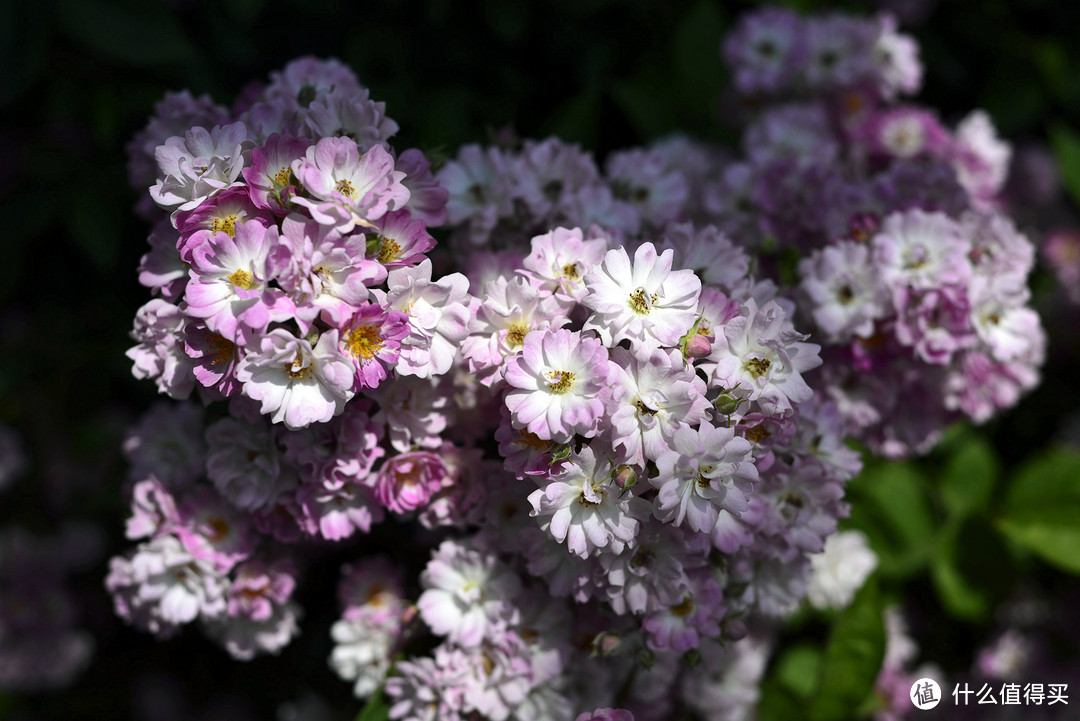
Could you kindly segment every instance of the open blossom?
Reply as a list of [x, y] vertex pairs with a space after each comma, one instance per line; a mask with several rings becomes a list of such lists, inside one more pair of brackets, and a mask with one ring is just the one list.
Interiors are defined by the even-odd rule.
[[655, 460], [667, 449], [669, 441], [676, 429], [684, 425], [695, 425], [706, 419], [709, 403], [705, 397], [705, 384], [677, 351], [667, 352], [657, 349], [647, 356], [636, 356], [621, 348], [616, 348], [613, 354], [614, 368], [610, 380], [612, 391], [609, 407], [612, 443], [616, 450], [628, 463], [644, 466], [646, 459]]
[[515, 427], [526, 429], [540, 438], [566, 444], [576, 432], [588, 437], [595, 434], [597, 422], [604, 412], [604, 403], [601, 395], [612, 372], [607, 350], [598, 339], [579, 332], [549, 329], [529, 333], [525, 338], [521, 354], [508, 360], [505, 379], [512, 388], [505, 400]]
[[279, 216], [287, 215], [290, 210], [290, 200], [297, 190], [298, 182], [292, 171], [292, 163], [304, 157], [307, 149], [312, 144], [309, 139], [274, 133], [268, 137], [263, 145], [252, 149], [250, 165], [242, 170], [242, 174], [247, 184], [250, 200], [257, 207], [268, 210]]
[[461, 273], [453, 273], [432, 282], [432, 264], [428, 258], [415, 267], [395, 268], [388, 276], [388, 290], [383, 305], [389, 309], [406, 313], [409, 321], [409, 333], [401, 341], [400, 356], [396, 369], [399, 374], [423, 378], [448, 373], [458, 350], [459, 344], [467, 337], [470, 314], [469, 308], [468, 281]]
[[167, 634], [177, 626], [193, 621], [200, 616], [212, 618], [226, 611], [226, 583], [209, 562], [197, 559], [189, 553], [175, 537], [166, 535], [151, 540], [141, 545], [128, 557], [113, 557], [106, 585], [113, 594], [117, 612], [129, 622], [160, 635]]
[[530, 494], [529, 501], [533, 509], [530, 515], [539, 519], [542, 529], [576, 556], [583, 558], [595, 555], [598, 550], [609, 548], [612, 552], [620, 553], [634, 541], [638, 531], [639, 519], [645, 515], [646, 503], [630, 494], [621, 494], [611, 481], [614, 464], [607, 456], [598, 453], [590, 446], [584, 446], [579, 453], [573, 454], [561, 470], [543, 487]]
[[520, 590], [520, 582], [516, 574], [498, 560], [494, 553], [476, 549], [457, 541], [449, 540], [443, 542], [435, 552], [419, 578], [425, 590], [417, 601], [421, 616], [434, 633], [448, 637], [450, 641], [467, 648], [479, 646], [485, 639], [497, 639], [509, 624], [517, 622], [517, 612], [512, 602]]
[[794, 404], [809, 401], [813, 392], [802, 377], [802, 373], [821, 364], [818, 345], [802, 342], [805, 336], [796, 332], [779, 304], [775, 301], [769, 301], [759, 308], [757, 302], [751, 297], [742, 308], [739, 315], [729, 320], [723, 327], [723, 342], [716, 345], [711, 359], [716, 361], [713, 382], [728, 390], [739, 387], [749, 401], [756, 401], [764, 412], [771, 415], [791, 410]]
[[408, 210], [399, 210], [388, 213], [378, 220], [368, 232], [367, 244], [369, 258], [388, 269], [396, 267], [417, 265], [426, 258], [425, 253], [435, 247], [435, 240], [427, 231], [423, 220], [413, 218]]
[[288, 429], [301, 428], [315, 422], [326, 422], [343, 410], [345, 404], [353, 395], [353, 366], [338, 347], [338, 330], [331, 329], [322, 333], [314, 347], [305, 339], [296, 337], [286, 330], [279, 327], [263, 336], [259, 350], [251, 350], [237, 366], [236, 375], [243, 384], [243, 394], [261, 403], [261, 412], [269, 415], [274, 423], [283, 422]]
[[204, 320], [209, 329], [240, 345], [246, 345], [254, 336], [263, 332], [271, 321], [282, 321], [291, 316], [292, 305], [281, 291], [268, 285], [274, 273], [270, 255], [279, 242], [277, 227], [268, 229], [258, 222], [236, 224], [234, 237], [221, 230], [193, 250], [189, 282], [184, 297], [187, 315]]
[[749, 499], [759, 472], [753, 461], [751, 441], [734, 436], [734, 429], [702, 422], [697, 429], [684, 424], [674, 432], [670, 449], [660, 454], [656, 461], [658, 475], [648, 480], [658, 491], [654, 504], [657, 518], [679, 525], [685, 521], [692, 530], [707, 533], [713, 530], [721, 511], [737, 517], [749, 507]]
[[959, 223], [942, 213], [929, 213], [916, 209], [901, 213], [894, 213], [886, 218], [879, 232], [871, 241], [873, 258], [883, 281], [894, 289], [909, 286], [917, 290], [932, 290], [947, 284], [952, 285], [964, 284], [970, 279], [972, 268], [967, 256], [970, 246], [963, 236], [963, 230]]
[[553, 294], [562, 301], [580, 301], [587, 292], [583, 280], [586, 274], [603, 259], [608, 247], [608, 240], [603, 237], [585, 238], [581, 228], [568, 229], [560, 227], [548, 233], [531, 238], [531, 253], [523, 259], [521, 273], [545, 292]]
[[362, 234], [343, 236], [336, 231], [295, 214], [287, 217], [281, 222], [281, 242], [276, 252], [279, 260], [278, 282], [289, 294], [296, 307], [295, 316], [303, 332], [307, 332], [320, 314], [329, 324], [339, 328], [370, 295], [368, 287], [382, 283], [386, 278], [386, 271], [380, 264], [365, 257], [366, 243]]
[[856, 593], [877, 566], [877, 557], [870, 548], [867, 537], [859, 531], [839, 531], [826, 540], [824, 550], [820, 553], [810, 556], [812, 573], [807, 594], [808, 601], [817, 609], [841, 609], [850, 604]]
[[873, 335], [874, 321], [884, 317], [890, 307], [890, 297], [875, 274], [868, 247], [864, 244], [847, 241], [841, 241], [816, 251], [809, 257], [801, 260], [797, 269], [802, 277], [801, 288], [811, 302], [813, 319], [832, 341], [844, 341], [853, 336], [867, 338]]
[[154, 151], [161, 175], [150, 189], [150, 195], [159, 206], [168, 210], [190, 210], [198, 206], [204, 199], [236, 184], [244, 164], [242, 152], [247, 133], [245, 125], [239, 122], [215, 127], [209, 130], [195, 126], [183, 136], [171, 137]]
[[635, 252], [633, 264], [624, 248], [616, 248], [607, 252], [599, 266], [594, 267], [584, 279], [589, 293], [582, 302], [594, 311], [583, 328], [596, 330], [607, 345], [613, 345], [627, 338], [634, 349], [647, 345], [674, 347], [695, 321], [701, 283], [692, 270], [671, 271], [673, 251], [668, 249], [658, 256], [653, 243], [643, 243]]
[[365, 304], [358, 309], [344, 326], [341, 335], [342, 347], [351, 358], [356, 368], [355, 389], [373, 388], [388, 377], [389, 371], [396, 365], [402, 340], [409, 334], [408, 315], [399, 311], [387, 310], [376, 304]]
[[305, 158], [293, 161], [292, 171], [310, 197], [297, 196], [292, 199], [293, 203], [307, 207], [317, 222], [332, 227], [342, 233], [347, 233], [358, 225], [369, 227], [387, 212], [404, 206], [409, 200], [409, 191], [401, 182], [405, 173], [394, 170], [394, 158], [379, 145], [375, 145], [362, 155], [355, 141], [347, 137], [325, 137], [307, 149]]
[[537, 289], [521, 277], [511, 278], [500, 277], [485, 285], [481, 304], [471, 324], [471, 334], [463, 343], [462, 350], [471, 370], [484, 385], [490, 385], [502, 379], [505, 359], [523, 350], [525, 337], [531, 332], [565, 324], [568, 320], [561, 312], [557, 302], [551, 297], [542, 298]]

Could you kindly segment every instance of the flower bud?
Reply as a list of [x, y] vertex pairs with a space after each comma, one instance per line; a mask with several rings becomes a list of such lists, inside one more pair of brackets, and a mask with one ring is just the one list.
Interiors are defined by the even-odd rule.
[[698, 359], [708, 356], [712, 350], [712, 345], [710, 341], [706, 336], [700, 335], [695, 335], [687, 341], [684, 352], [687, 357]]
[[613, 477], [614, 485], [624, 491], [634, 486], [637, 481], [637, 474], [633, 467], [627, 464], [623, 464], [616, 467]]
[[719, 413], [730, 416], [736, 412], [742, 400], [728, 393], [723, 393], [714, 400], [714, 405]]
[[725, 639], [731, 641], [738, 641], [742, 639], [747, 635], [749, 630], [745, 621], [741, 618], [727, 618], [722, 625], [722, 632]]

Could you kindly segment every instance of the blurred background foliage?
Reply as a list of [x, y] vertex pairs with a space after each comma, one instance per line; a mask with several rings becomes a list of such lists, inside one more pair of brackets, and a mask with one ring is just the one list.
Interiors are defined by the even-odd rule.
[[[82, 579], [85, 622], [98, 639], [95, 664], [67, 693], [0, 698], [0, 717], [76, 719], [126, 717], [172, 673], [183, 674], [190, 711], [225, 693], [253, 691], [259, 716], [271, 719], [278, 704], [312, 689], [348, 708], [349, 689], [326, 669], [327, 629], [336, 609], [310, 600], [332, 595], [333, 577], [306, 579], [304, 636], [280, 657], [239, 664], [192, 633], [163, 645], [122, 627], [113, 617], [102, 587], [105, 557], [122, 549], [124, 465], [119, 453], [125, 427], [154, 401], [153, 385], [134, 381], [125, 352], [134, 311], [148, 298], [134, 273], [149, 230], [130, 211], [138, 196], [126, 184], [124, 145], [165, 91], [186, 88], [227, 104], [248, 84], [303, 54], [339, 58], [350, 65], [402, 128], [394, 144], [450, 157], [463, 142], [483, 142], [508, 128], [524, 138], [558, 134], [603, 154], [677, 131], [728, 143], [735, 137], [718, 49], [723, 33], [752, 2], [621, 0], [389, 0], [382, 2], [230, 0], [34, 0], [5, 6], [0, 38], [6, 61], [0, 80], [0, 212], [4, 253], [0, 268], [0, 418], [22, 433], [32, 465], [29, 475], [0, 499], [0, 521], [48, 533], [69, 516], [100, 522], [109, 540], [99, 568]], [[1043, 303], [1052, 343], [1043, 387], [1011, 414], [977, 431], [959, 429], [927, 461], [874, 465], [849, 488], [854, 510], [848, 525], [865, 530], [882, 560], [874, 588], [856, 602], [852, 615], [897, 599], [917, 608], [924, 654], [948, 669], [966, 666], [997, 605], [1021, 583], [1064, 596], [1077, 590], [1069, 573], [1080, 572], [1080, 472], [1075, 454], [1047, 449], [1063, 436], [1076, 405], [1077, 313]], [[1069, 190], [1080, 200], [1080, 42], [1080, 4], [1051, 0], [891, 1], [920, 43], [926, 72], [921, 101], [952, 122], [976, 107], [988, 109], [1003, 136], [1019, 142], [1054, 143]], [[816, 694], [858, 695], [850, 688], [832, 689], [828, 666], [844, 639], [824, 647], [828, 629], [810, 622], [790, 632], [790, 653], [775, 661], [767, 683], [776, 693], [765, 715]], [[811, 12], [834, 8], [866, 12], [868, 3], [802, 1], [781, 3]], [[881, 633], [853, 618], [834, 633]], [[1052, 222], [1075, 222], [1068, 210]], [[178, 707], [170, 718], [195, 718]]]

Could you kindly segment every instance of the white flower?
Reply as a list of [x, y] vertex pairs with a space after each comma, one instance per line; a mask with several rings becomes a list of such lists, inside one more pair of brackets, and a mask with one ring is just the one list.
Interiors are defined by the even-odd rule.
[[866, 536], [861, 531], [840, 531], [826, 539], [824, 551], [810, 556], [812, 572], [807, 597], [812, 606], [819, 609], [840, 609], [849, 605], [856, 593], [876, 567], [879, 560], [869, 546]]
[[501, 564], [494, 554], [476, 550], [456, 541], [448, 540], [442, 543], [421, 575], [421, 582], [425, 589], [417, 601], [417, 606], [424, 621], [437, 635], [443, 635], [463, 647], [476, 647], [485, 639], [497, 640], [508, 624], [517, 623], [517, 611], [509, 602], [520, 591], [520, 581], [515, 573]]
[[247, 132], [245, 124], [238, 122], [222, 126], [215, 126], [209, 131], [201, 127], [194, 127], [183, 136], [172, 137], [155, 149], [155, 157], [162, 175], [150, 189], [150, 195], [158, 205], [167, 210], [191, 210], [207, 198], [227, 188], [242, 184], [237, 181], [244, 164], [242, 151]]
[[668, 249], [658, 256], [653, 243], [645, 243], [635, 251], [633, 266], [625, 249], [621, 247], [608, 251], [600, 265], [593, 268], [584, 278], [589, 293], [581, 302], [595, 312], [583, 326], [598, 332], [606, 345], [612, 346], [624, 339], [629, 339], [635, 351], [641, 346], [674, 347], [695, 321], [701, 283], [692, 270], [671, 271], [673, 250]]
[[297, 338], [285, 329], [277, 328], [263, 337], [260, 350], [246, 355], [237, 365], [236, 376], [243, 384], [243, 393], [256, 401], [261, 401], [261, 412], [269, 415], [274, 423], [283, 422], [288, 429], [295, 430], [317, 422], [326, 422], [343, 410], [345, 404], [354, 394], [351, 389], [354, 375], [353, 364], [338, 349], [338, 330], [330, 329], [322, 334], [314, 347], [305, 339]]
[[756, 402], [766, 414], [773, 415], [791, 410], [795, 404], [807, 401], [813, 396], [813, 392], [802, 378], [802, 373], [821, 364], [818, 345], [800, 342], [807, 337], [796, 332], [780, 305], [775, 301], [769, 301], [759, 309], [756, 301], [751, 297], [742, 308], [739, 315], [727, 321], [723, 328], [724, 342], [715, 344], [710, 359], [716, 362], [713, 378], [714, 383], [726, 389], [740, 387], [741, 391], [748, 393], [747, 400]]
[[613, 446], [622, 453], [627, 463], [644, 466], [646, 459], [655, 461], [668, 447], [668, 442], [677, 428], [686, 425], [694, 425], [706, 419], [709, 404], [705, 397], [705, 384], [685, 362], [679, 352], [656, 349], [648, 356], [636, 356], [621, 348], [615, 348], [613, 355], [615, 369], [611, 374], [612, 398], [609, 408]]
[[654, 514], [660, 521], [669, 521], [678, 526], [685, 521], [692, 530], [707, 533], [713, 530], [721, 510], [737, 517], [749, 507], [749, 497], [758, 478], [758, 471], [751, 456], [752, 444], [745, 438], [735, 437], [733, 428], [715, 427], [703, 421], [697, 430], [685, 424], [676, 430], [671, 441], [672, 448], [660, 454], [656, 462], [659, 474], [648, 481], [659, 490], [654, 503]]
[[542, 439], [567, 444], [576, 433], [590, 438], [595, 434], [597, 422], [605, 410], [601, 394], [605, 389], [612, 370], [607, 350], [596, 337], [563, 329], [549, 330], [531, 332], [526, 336], [521, 354], [508, 359], [505, 377], [512, 389], [504, 399], [515, 427], [525, 429]]
[[453, 273], [433, 282], [431, 261], [425, 258], [418, 266], [393, 269], [388, 276], [388, 291], [382, 304], [389, 310], [402, 311], [409, 316], [410, 332], [401, 342], [400, 357], [395, 370], [401, 375], [412, 375], [423, 378], [448, 373], [460, 345], [468, 335], [468, 326], [472, 314], [469, 309], [468, 279], [460, 273]]
[[604, 456], [598, 456], [591, 446], [584, 446], [580, 452], [571, 456], [557, 475], [544, 487], [533, 492], [528, 499], [533, 509], [530, 515], [540, 519], [542, 529], [560, 543], [565, 542], [569, 551], [580, 558], [587, 558], [602, 549], [610, 548], [612, 553], [622, 553], [635, 539], [639, 525], [638, 519], [647, 513], [647, 504], [631, 494], [621, 495], [618, 488], [609, 482], [613, 463]]
[[390, 652], [395, 638], [388, 630], [367, 622], [362, 618], [338, 620], [331, 628], [331, 636], [335, 644], [329, 660], [329, 665], [343, 680], [354, 681], [353, 693], [358, 698], [365, 698], [375, 692], [383, 682], [390, 665]]
[[852, 335], [867, 338], [873, 335], [874, 321], [885, 316], [890, 307], [889, 296], [874, 272], [867, 245], [846, 241], [841, 241], [814, 252], [811, 256], [800, 261], [798, 269], [802, 277], [801, 289], [812, 303], [813, 318], [829, 339], [838, 342], [849, 340]]

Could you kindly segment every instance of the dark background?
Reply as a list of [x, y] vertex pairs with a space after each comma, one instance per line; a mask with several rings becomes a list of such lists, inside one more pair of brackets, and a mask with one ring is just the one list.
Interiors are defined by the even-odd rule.
[[[258, 718], [273, 719], [276, 706], [311, 689], [355, 712], [347, 687], [326, 668], [333, 578], [309, 578], [301, 599], [308, 611], [303, 636], [279, 657], [240, 664], [192, 631], [162, 645], [116, 621], [102, 586], [106, 559], [129, 545], [122, 537], [124, 464], [119, 452], [125, 428], [155, 400], [153, 384], [136, 382], [124, 353], [135, 310], [148, 299], [134, 272], [149, 229], [131, 212], [138, 195], [127, 186], [123, 146], [165, 91], [187, 88], [228, 106], [243, 87], [305, 53], [349, 63], [401, 127], [395, 147], [421, 147], [435, 158], [453, 156], [461, 143], [485, 141], [507, 127], [526, 138], [556, 133], [603, 154], [678, 130], [722, 142], [737, 137], [727, 118], [718, 42], [735, 17], [756, 3], [631, 0], [553, 0], [529, 3], [500, 0], [430, 0], [353, 3], [316, 0], [292, 3], [250, 0], [148, 2], [144, 0], [45, 0], [7, 3], [0, 25], [4, 61], [0, 87], [0, 418], [22, 434], [31, 466], [15, 488], [0, 493], [0, 524], [19, 524], [38, 533], [54, 533], [63, 518], [79, 518], [99, 523], [108, 540], [100, 564], [77, 580], [83, 625], [97, 637], [96, 661], [71, 689], [58, 693], [0, 697], [0, 718], [126, 718], [135, 712], [134, 698], [158, 698], [160, 719], [196, 718], [223, 693], [248, 697]], [[986, 108], [1005, 138], [1040, 143], [1053, 123], [1080, 124], [1080, 4], [1043, 0], [942, 1], [906, 29], [918, 38], [926, 71], [921, 101], [952, 123], [975, 107]], [[1045, 375], [1052, 381], [1005, 420], [989, 427], [1007, 463], [1054, 435], [1077, 398], [1069, 370], [1077, 349], [1070, 335], [1052, 335], [1054, 358]], [[188, 686], [175, 704], [153, 693], [173, 673]], [[786, 4], [809, 10], [865, 7], [865, 3], [806, 2]]]

